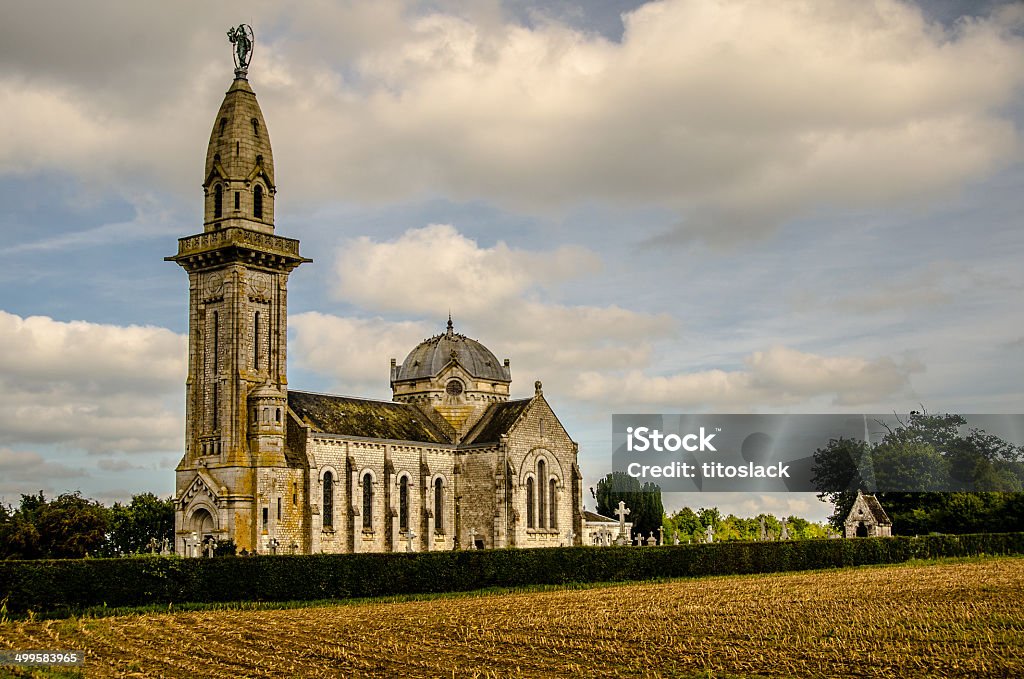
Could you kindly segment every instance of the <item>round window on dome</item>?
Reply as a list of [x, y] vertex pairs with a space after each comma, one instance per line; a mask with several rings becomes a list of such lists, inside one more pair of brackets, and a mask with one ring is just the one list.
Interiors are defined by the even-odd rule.
[[446, 393], [451, 396], [460, 396], [463, 392], [463, 384], [458, 379], [454, 379], [449, 381], [446, 385]]

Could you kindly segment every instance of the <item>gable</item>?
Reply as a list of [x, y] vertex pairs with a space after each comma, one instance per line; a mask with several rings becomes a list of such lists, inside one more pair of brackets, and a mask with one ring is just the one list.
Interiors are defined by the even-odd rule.
[[498, 443], [501, 436], [509, 432], [531, 404], [531, 399], [492, 403], [463, 440], [463, 445], [477, 445]]

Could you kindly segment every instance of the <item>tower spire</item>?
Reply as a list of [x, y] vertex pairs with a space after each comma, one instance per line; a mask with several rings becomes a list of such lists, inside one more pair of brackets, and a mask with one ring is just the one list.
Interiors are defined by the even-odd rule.
[[453, 323], [451, 313], [449, 310], [447, 325], [447, 336], [453, 336]]

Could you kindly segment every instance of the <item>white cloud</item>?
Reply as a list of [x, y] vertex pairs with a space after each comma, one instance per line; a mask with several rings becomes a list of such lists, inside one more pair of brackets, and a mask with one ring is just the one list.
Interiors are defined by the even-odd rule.
[[623, 374], [608, 374], [590, 370], [580, 375], [575, 393], [580, 399], [630, 405], [665, 405], [675, 407], [735, 408], [770, 407], [798, 404], [820, 396], [831, 397], [834, 405], [847, 406], [871, 404], [905, 392], [909, 388], [909, 375], [924, 369], [919, 364], [885, 357], [871, 360], [858, 357], [827, 357], [776, 345], [766, 351], [756, 351], [746, 358], [746, 368], [729, 371], [711, 370], [662, 376], [633, 371]]
[[[925, 21], [917, 7], [894, 0], [759, 3], [667, 0], [647, 4], [626, 15], [621, 44], [547, 19], [530, 28], [497, 20], [495, 11], [428, 14], [408, 2], [309, 6], [298, 12], [265, 2], [246, 7], [259, 36], [251, 74], [274, 139], [283, 200], [394, 200], [425, 196], [491, 201], [516, 210], [551, 210], [588, 202], [667, 206], [681, 216], [676, 233], [721, 243], [763, 235], [781, 220], [826, 206], [861, 208], [941, 197], [1019, 157], [1019, 135], [1006, 112], [1024, 83], [1024, 40], [1013, 31], [1014, 12], [958, 22], [951, 30]], [[173, 10], [91, 4], [88, 12], [71, 9], [75, 32], [55, 34], [45, 12], [13, 11], [0, 35], [12, 57], [0, 72], [1, 173], [57, 169], [119, 185], [154, 183], [194, 192], [205, 137], [230, 72], [225, 39], [210, 26], [230, 23], [231, 8], [184, 4]], [[144, 35], [148, 49], [135, 48]]]
[[378, 319], [354, 319], [308, 313], [292, 319], [296, 349], [291, 353], [304, 366], [334, 375], [339, 384], [386, 384], [386, 357], [395, 357], [400, 362], [420, 340], [442, 331], [447, 311], [452, 310], [457, 330], [482, 341], [501, 359], [510, 356], [517, 385], [531, 385], [537, 377], [558, 388], [567, 389], [574, 375], [586, 368], [619, 369], [647, 366], [651, 355], [651, 342], [671, 335], [675, 325], [668, 315], [643, 313], [615, 306], [571, 305], [548, 302], [560, 283], [598, 270], [601, 261], [585, 249], [564, 247], [551, 251], [529, 251], [509, 247], [501, 242], [485, 248], [448, 225], [435, 225], [411, 230], [393, 241], [380, 243], [362, 237], [340, 248], [336, 269], [339, 295], [368, 309], [423, 318], [427, 321], [397, 323]]
[[59, 444], [83, 448], [92, 452], [179, 450], [183, 434], [183, 389], [185, 374], [186, 339], [163, 328], [103, 325], [80, 321], [64, 322], [41, 316], [23, 318], [0, 310], [0, 343], [6, 348], [0, 355], [0, 443], [25, 442]]

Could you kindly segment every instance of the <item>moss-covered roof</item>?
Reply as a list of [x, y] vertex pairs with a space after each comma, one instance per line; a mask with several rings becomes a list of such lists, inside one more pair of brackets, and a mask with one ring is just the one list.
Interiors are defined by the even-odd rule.
[[507, 433], [515, 422], [531, 403], [531, 399], [520, 400], [491, 404], [480, 420], [468, 434], [462, 443], [466, 445], [489, 444], [498, 442], [501, 435]]
[[416, 407], [408, 404], [312, 393], [289, 390], [288, 403], [290, 408], [302, 422], [318, 432], [372, 438], [442, 444], [450, 444], [451, 440]]

